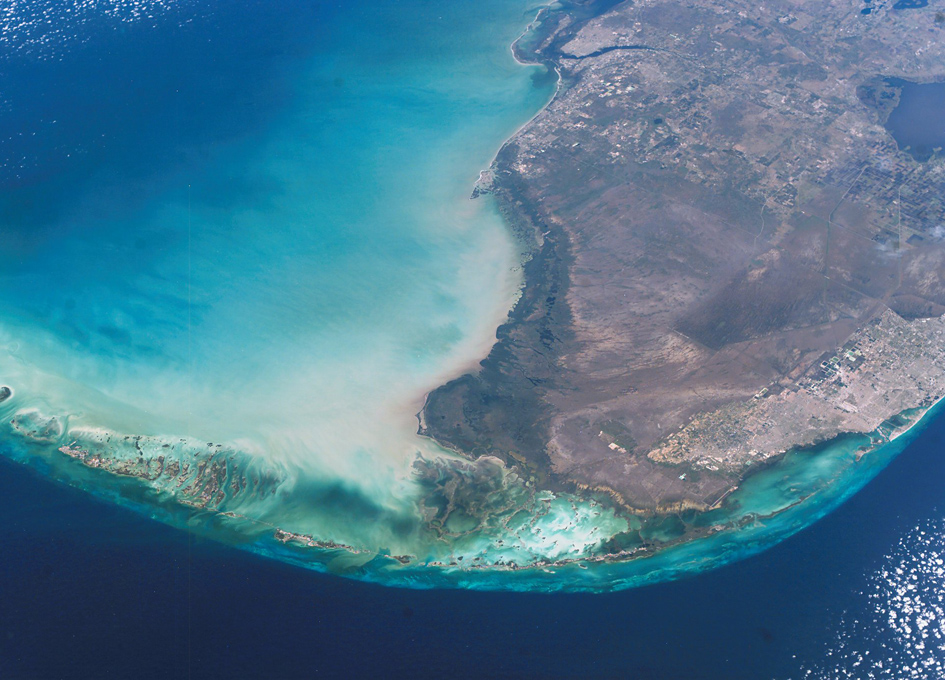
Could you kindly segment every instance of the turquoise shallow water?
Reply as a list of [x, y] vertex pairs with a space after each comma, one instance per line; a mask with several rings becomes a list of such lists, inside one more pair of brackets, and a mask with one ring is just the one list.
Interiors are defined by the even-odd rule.
[[[376, 503], [396, 503], [407, 464], [430, 445], [414, 436], [423, 393], [484, 356], [518, 286], [517, 254], [503, 223], [489, 200], [468, 200], [475, 180], [504, 140], [546, 102], [554, 87], [542, 68], [521, 66], [512, 59], [508, 46], [535, 13], [525, 2], [504, 0], [481, 3], [356, 3], [340, 8], [295, 2], [273, 9], [262, 3], [233, 8], [215, 2], [153, 7], [155, 20], [114, 22], [106, 14], [84, 18], [80, 30], [92, 32], [84, 46], [65, 40], [42, 66], [7, 54], [25, 81], [14, 104], [42, 116], [36, 141], [17, 150], [33, 159], [33, 173], [11, 181], [4, 203], [6, 246], [0, 254], [0, 343], [4, 380], [16, 389], [16, 406], [69, 416], [69, 427], [225, 442], [275, 461], [291, 476], [342, 480]], [[305, 515], [297, 527], [339, 540], [365, 540]], [[95, 95], [105, 96], [126, 115], [109, 119]], [[78, 85], [70, 80], [89, 64], [104, 61]], [[63, 97], [61, 106], [47, 112], [49, 97]], [[116, 65], [144, 41], [144, 52]]]
[[[418, 500], [438, 490], [411, 472], [414, 459], [451, 460], [448, 454], [415, 434], [424, 393], [484, 357], [519, 285], [516, 247], [490, 199], [468, 200], [476, 179], [503, 141], [545, 104], [555, 87], [545, 68], [515, 63], [508, 48], [539, 9], [518, 1], [318, 4], [306, 2], [227, 4], [195, 1], [176, 3], [92, 3], [68, 13], [55, 3], [16, 5], [2, 25], [7, 82], [1, 114], [16, 133], [0, 141], [0, 383], [12, 386], [15, 396], [0, 404], [6, 453], [53, 475], [161, 520], [286, 561], [394, 585], [534, 590], [607, 590], [663, 580], [726, 563], [772, 544], [829, 511], [882, 468], [901, 445], [900, 441], [857, 461], [860, 438], [793, 455], [747, 484], [720, 511], [692, 521], [728, 530], [629, 564], [598, 564], [583, 560], [633, 524], [599, 502], [536, 490], [489, 460], [465, 469], [443, 465], [439, 485], [461, 478], [488, 517], [478, 528], [469, 514], [455, 513], [445, 532], [431, 532]], [[209, 466], [225, 458], [227, 479], [246, 478], [213, 500], [148, 465]], [[97, 470], [100, 453], [136, 472], [120, 477]], [[285, 543], [273, 539], [276, 527], [301, 536]], [[671, 539], [674, 528], [651, 528], [651, 539]], [[326, 550], [328, 540], [346, 544], [354, 551]], [[384, 555], [415, 555], [408, 567]], [[555, 559], [573, 561], [566, 567], [542, 567]], [[477, 563], [502, 569], [462, 568]]]

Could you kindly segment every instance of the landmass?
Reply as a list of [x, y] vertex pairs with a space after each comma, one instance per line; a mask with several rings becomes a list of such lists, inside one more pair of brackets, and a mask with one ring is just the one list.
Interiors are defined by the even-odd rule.
[[[269, 540], [288, 559], [361, 576], [399, 569], [395, 583], [476, 586], [464, 576], [477, 570], [528, 571], [539, 576], [527, 587], [598, 589], [627, 586], [623, 576], [575, 580], [574, 570], [649, 556], [681, 543], [746, 526], [805, 501], [837, 475], [794, 489], [786, 505], [741, 510], [736, 499], [753, 480], [805, 449], [854, 436], [855, 461], [904, 432], [945, 395], [945, 162], [941, 148], [901, 149], [885, 126], [905, 86], [945, 82], [945, 15], [932, 3], [870, 2], [777, 3], [576, 0], [545, 10], [513, 48], [519, 61], [544, 63], [560, 75], [559, 91], [549, 105], [506, 143], [471, 194], [474, 200], [491, 193], [522, 245], [524, 281], [519, 298], [480, 369], [431, 391], [420, 414], [420, 431], [456, 455], [417, 456], [412, 468], [414, 496], [389, 509], [336, 482], [308, 479], [299, 493], [300, 472], [230, 444], [122, 433], [71, 424], [69, 415], [18, 405], [19, 394], [0, 386], [4, 418], [29, 449], [53, 454], [68, 478], [82, 479], [86, 470], [103, 471], [143, 488], [150, 504], [172, 503], [217, 529], [233, 521], [239, 542]], [[390, 548], [301, 530], [279, 508], [300, 499], [347, 522], [353, 514], [397, 531]], [[445, 580], [426, 579], [431, 567]]]
[[945, 81], [945, 15], [932, 3], [783, 2], [640, 0], [603, 6], [576, 2], [563, 11], [547, 11], [517, 53], [522, 61], [542, 62], [559, 71], [562, 86], [549, 106], [505, 145], [473, 196], [492, 193], [527, 248], [522, 296], [480, 368], [431, 392], [421, 415], [421, 432], [468, 458], [493, 456], [545, 488], [605, 493], [626, 512], [649, 517], [715, 509], [749, 476], [792, 449], [816, 445], [846, 433], [872, 433], [901, 414], [923, 412], [945, 395], [945, 162], [940, 149], [923, 162], [899, 147], [884, 125], [904, 84]]

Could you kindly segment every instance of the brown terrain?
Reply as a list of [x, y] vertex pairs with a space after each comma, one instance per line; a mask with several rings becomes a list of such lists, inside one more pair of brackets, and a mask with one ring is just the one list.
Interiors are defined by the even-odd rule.
[[560, 70], [563, 85], [553, 103], [506, 145], [475, 194], [492, 193], [528, 247], [523, 294], [478, 373], [461, 377], [428, 395], [420, 431], [468, 457], [495, 456], [549, 488], [601, 489], [635, 512], [651, 513], [715, 507], [751, 470], [791, 448], [811, 445], [847, 432], [870, 432], [902, 411], [927, 408], [945, 393], [945, 160], [938, 154], [923, 162], [901, 149], [883, 126], [905, 82], [945, 81], [945, 16], [934, 6], [896, 10], [891, 2], [862, 5], [846, 0], [776, 2], [643, 0], [613, 5], [595, 16], [586, 3], [543, 14], [536, 45], [517, 46], [522, 60], [542, 61]]

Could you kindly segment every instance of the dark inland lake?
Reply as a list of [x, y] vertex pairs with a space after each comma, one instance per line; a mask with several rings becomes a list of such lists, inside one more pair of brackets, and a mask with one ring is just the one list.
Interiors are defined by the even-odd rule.
[[885, 126], [892, 135], [901, 149], [907, 150], [916, 160], [925, 161], [945, 147], [945, 82], [926, 83], [903, 82], [899, 103], [890, 114]]

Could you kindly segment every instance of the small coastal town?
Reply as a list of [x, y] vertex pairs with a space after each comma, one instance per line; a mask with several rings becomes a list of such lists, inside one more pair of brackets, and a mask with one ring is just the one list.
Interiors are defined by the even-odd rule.
[[785, 453], [784, 442], [792, 442], [792, 446], [810, 446], [847, 433], [871, 433], [878, 430], [888, 418], [914, 411], [909, 423], [945, 395], [945, 358], [939, 348], [945, 346], [945, 318], [924, 319], [918, 324], [908, 324], [892, 312], [887, 311], [853, 336], [838, 353], [828, 353], [795, 380], [789, 377], [761, 391], [749, 399], [694, 418], [682, 429], [666, 438], [648, 454], [652, 460], [673, 465], [688, 463], [697, 468], [722, 468], [738, 473], [754, 463]]

